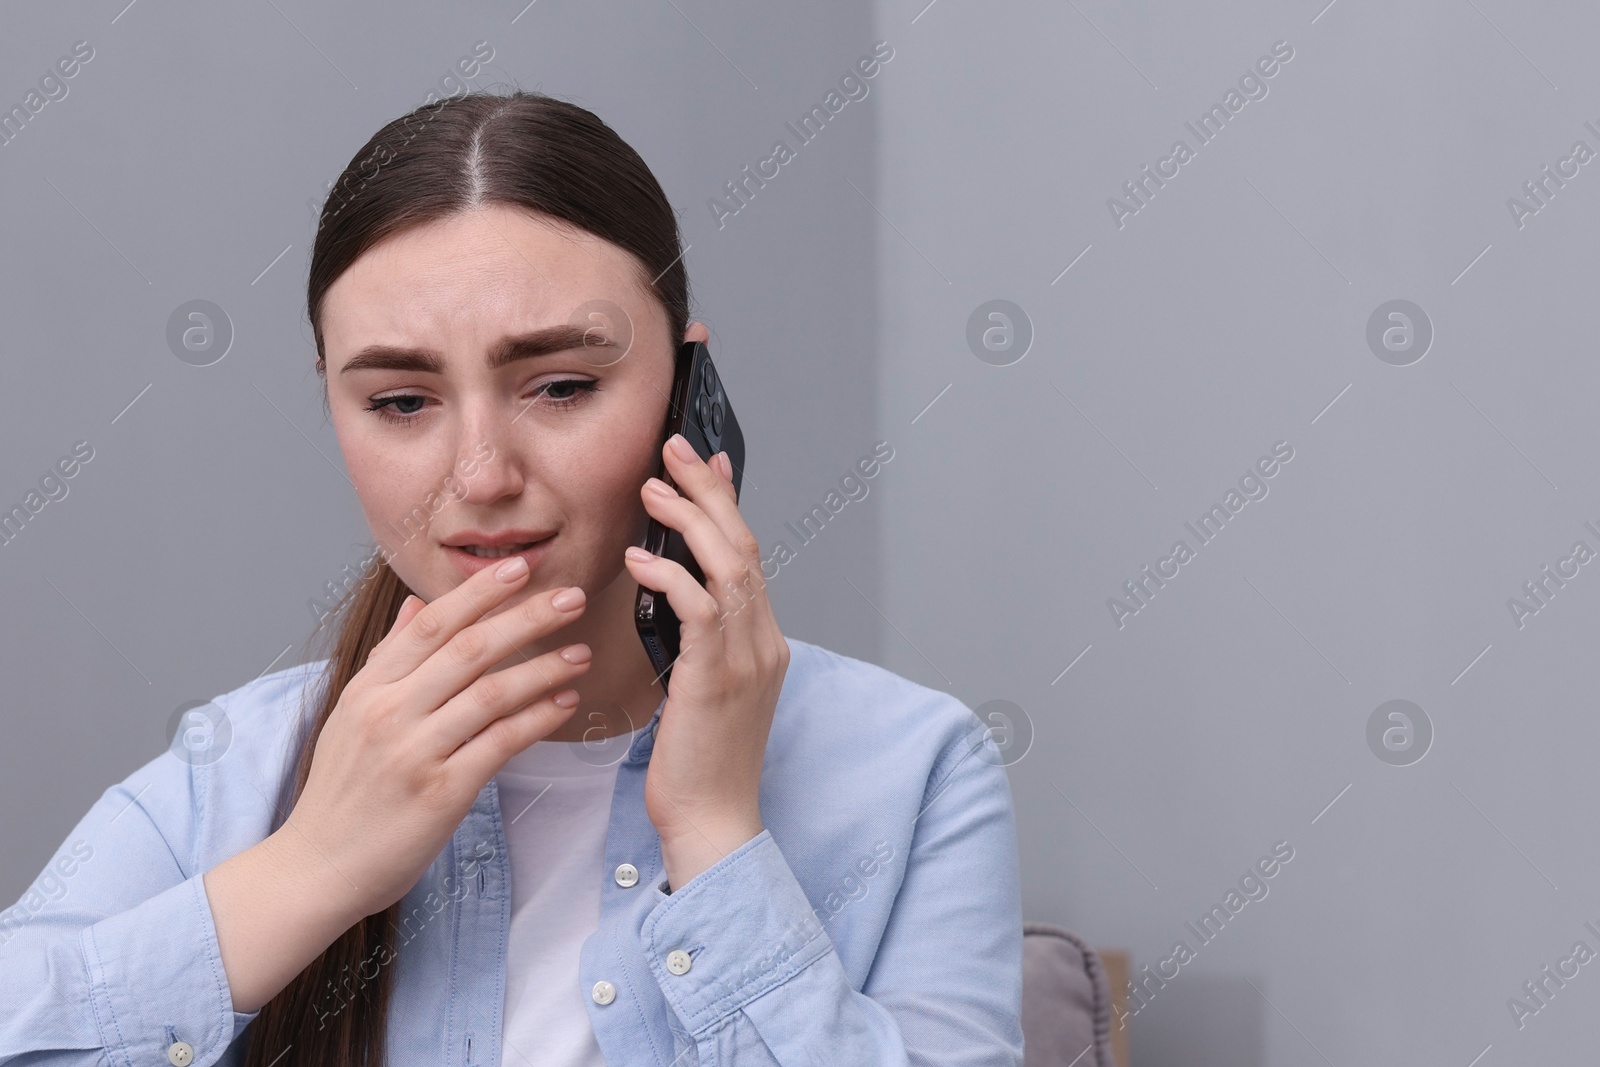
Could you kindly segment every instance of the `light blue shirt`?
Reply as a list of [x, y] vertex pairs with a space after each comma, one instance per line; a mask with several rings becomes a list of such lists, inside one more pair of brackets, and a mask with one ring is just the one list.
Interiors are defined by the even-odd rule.
[[[646, 815], [642, 792], [661, 707], [618, 764], [605, 851], [599, 925], [580, 951], [581, 992], [599, 1045], [610, 1067], [901, 1067], [1021, 1067], [1022, 926], [1017, 846], [1009, 782], [990, 732], [961, 701], [872, 665], [790, 637], [791, 656], [765, 753], [760, 798], [764, 830], [669, 895], [657, 833]], [[180, 1041], [191, 1047], [194, 1067], [241, 1062], [253, 1013], [235, 1013], [202, 874], [273, 831], [272, 803], [315, 704], [324, 660], [271, 673], [215, 699], [232, 732], [224, 755], [210, 763], [163, 752], [101, 795], [22, 899], [0, 916], [0, 1064], [162, 1066]], [[490, 779], [434, 864], [406, 895], [393, 943], [394, 989], [388, 1020], [389, 1062], [397, 1067], [496, 1067], [501, 1061], [511, 897], [506, 839], [496, 780]], [[531, 1065], [541, 1061], [535, 1048], [515, 1050]], [[342, 1003], [331, 993], [324, 1009], [331, 1018]]]

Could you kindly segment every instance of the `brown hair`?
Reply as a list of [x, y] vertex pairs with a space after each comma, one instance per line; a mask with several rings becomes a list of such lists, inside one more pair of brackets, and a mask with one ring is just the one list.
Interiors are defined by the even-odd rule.
[[[326, 359], [319, 316], [329, 286], [368, 249], [404, 230], [491, 203], [515, 205], [568, 222], [634, 254], [643, 288], [663, 302], [673, 342], [681, 340], [689, 321], [689, 295], [676, 216], [658, 183], [640, 156], [592, 112], [548, 95], [520, 90], [509, 93], [469, 92], [421, 107], [381, 128], [346, 166], [321, 209], [309, 267], [308, 311], [317, 349], [317, 369], [326, 384]], [[388, 951], [401, 907], [398, 901], [352, 925], [267, 1004], [249, 1027], [245, 1067], [382, 1067], [392, 976], [387, 955], [370, 978], [364, 969]], [[281, 787], [274, 828], [279, 828], [306, 785], [318, 736], [347, 685], [391, 626], [410, 591], [379, 552], [354, 586], [312, 632], [313, 642], [332, 620], [337, 630], [316, 709]]]

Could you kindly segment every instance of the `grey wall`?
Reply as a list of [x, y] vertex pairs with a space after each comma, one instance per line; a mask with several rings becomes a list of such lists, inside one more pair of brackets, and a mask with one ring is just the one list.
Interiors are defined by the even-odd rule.
[[[1135, 1064], [1457, 1064], [1572, 1062], [1591, 1045], [1600, 979], [1585, 965], [1519, 1030], [1506, 1001], [1581, 941], [1600, 952], [1600, 865], [1586, 829], [1597, 806], [1595, 680], [1600, 565], [1588, 564], [1519, 628], [1506, 603], [1580, 541], [1600, 552], [1600, 480], [1595, 476], [1594, 236], [1600, 213], [1600, 163], [1587, 163], [1520, 229], [1505, 201], [1582, 141], [1600, 151], [1600, 85], [1590, 53], [1600, 25], [1591, 5], [1470, 2], [1179, 5], [1101, 2], [989, 6], [918, 0], [884, 6], [878, 31], [901, 49], [882, 103], [880, 265], [881, 426], [900, 451], [885, 493], [886, 665], [980, 704], [1013, 701], [1035, 731], [1011, 767], [1023, 838], [1026, 911], [1157, 966], [1183, 938], [1194, 954], [1129, 1022]], [[1021, 305], [1036, 336], [1021, 362], [991, 367], [965, 345], [968, 315], [996, 297]], [[1395, 298], [1419, 304], [1434, 327], [1431, 349], [1406, 367], [1379, 360], [1365, 338], [1369, 315]], [[1435, 733], [1421, 761], [1391, 766], [1368, 747], [1368, 718], [1395, 698], [1417, 704]], [[1207, 945], [1186, 930], [1279, 840], [1295, 854]], [[1281, 440], [1294, 454], [1208, 545], [1185, 530]], [[1280, 40], [1294, 55], [1204, 146], [1186, 129]], [[1182, 137], [1195, 155], [1119, 228], [1106, 202]], [[1182, 538], [1195, 554], [1120, 627], [1106, 603]]]
[[[0, 154], [0, 313], [5, 317], [0, 502], [8, 508], [81, 439], [95, 455], [0, 555], [8, 743], [0, 751], [0, 897], [15, 900], [99, 791], [163, 749], [171, 712], [299, 659], [313, 617], [306, 604], [371, 545], [320, 403], [302, 297], [313, 202], [373, 129], [419, 102], [479, 39], [496, 49], [490, 83], [535, 86], [590, 106], [642, 152], [682, 215], [697, 303], [751, 442], [745, 513], [768, 548], [880, 439], [895, 458], [772, 583], [785, 631], [958, 694], [1003, 731], [1022, 836], [1026, 911], [1157, 968], [1181, 938], [1193, 951], [1129, 1022], [1136, 1065], [1563, 1062], [1588, 1047], [1599, 983], [1586, 965], [1519, 1027], [1506, 1002], [1582, 942], [1600, 952], [1600, 871], [1585, 833], [1597, 796], [1591, 642], [1600, 614], [1587, 563], [1520, 625], [1507, 604], [1581, 542], [1600, 553], [1600, 480], [1593, 475], [1592, 242], [1600, 199], [1587, 163], [1520, 225], [1506, 202], [1583, 142], [1600, 153], [1600, 81], [1587, 58], [1600, 18], [1577, 4], [1146, 5], [1088, 0], [998, 8], [941, 0], [762, 11], [714, 3], [475, 5], [472, 11], [287, 2], [225, 10], [115, 3], [10, 12], [0, 43], [0, 102], [9, 108], [79, 39], [96, 55]], [[219, 303], [236, 330], [228, 356], [203, 369], [174, 358], [164, 334], [172, 310], [197, 297]], [[879, 39], [895, 56], [810, 145], [786, 132]], [[1294, 51], [1208, 144], [1187, 130], [1280, 40]], [[783, 138], [797, 156], [720, 228], [705, 202]], [[1282, 841], [1294, 852], [1206, 944], [1188, 929]], [[1369, 319], [1395, 299], [1417, 305], [1434, 334], [1425, 354], [1369, 344]], [[993, 300], [1011, 301], [1030, 347], [973, 348], [971, 322]], [[1122, 191], [1182, 139], [1194, 154], [1141, 206]], [[1139, 604], [1123, 590], [1182, 540], [1193, 553]], [[1381, 736], [1394, 699], [1433, 736]], [[1216, 504], [1237, 509], [1208, 544], [1186, 528]], [[1294, 457], [1225, 498], [1279, 441]]]

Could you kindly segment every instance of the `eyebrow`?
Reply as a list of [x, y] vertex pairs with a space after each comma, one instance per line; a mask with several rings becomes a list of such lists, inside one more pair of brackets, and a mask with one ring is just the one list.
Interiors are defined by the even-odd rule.
[[[618, 343], [591, 327], [563, 324], [500, 339], [489, 350], [485, 364], [491, 370], [496, 370], [519, 360], [583, 348], [616, 348]], [[371, 345], [364, 348], [343, 365], [340, 374], [356, 370], [382, 369], [437, 374], [444, 374], [444, 361], [435, 350], [385, 345]]]

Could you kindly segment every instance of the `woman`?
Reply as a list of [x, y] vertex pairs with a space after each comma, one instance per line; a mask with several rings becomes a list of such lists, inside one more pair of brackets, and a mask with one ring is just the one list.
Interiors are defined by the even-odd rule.
[[[535, 93], [462, 95], [391, 122], [354, 158], [324, 206], [311, 261], [307, 304], [334, 430], [381, 556], [340, 609], [330, 657], [267, 675], [220, 697], [196, 722], [204, 757], [178, 745], [104, 793], [20, 905], [0, 916], [0, 1064], [492, 1065], [1020, 1065], [1021, 922], [1015, 834], [1007, 780], [987, 731], [958, 699], [780, 633], [761, 582], [758, 544], [738, 512], [726, 453], [707, 463], [661, 438], [677, 340], [707, 340], [705, 324], [692, 321], [675, 215], [645, 163], [590, 111]], [[635, 632], [631, 610], [640, 584], [663, 593], [682, 621], [683, 646], [665, 693]], [[682, 532], [707, 580], [636, 548], [651, 517]], [[650, 477], [663, 462], [676, 491]]]

